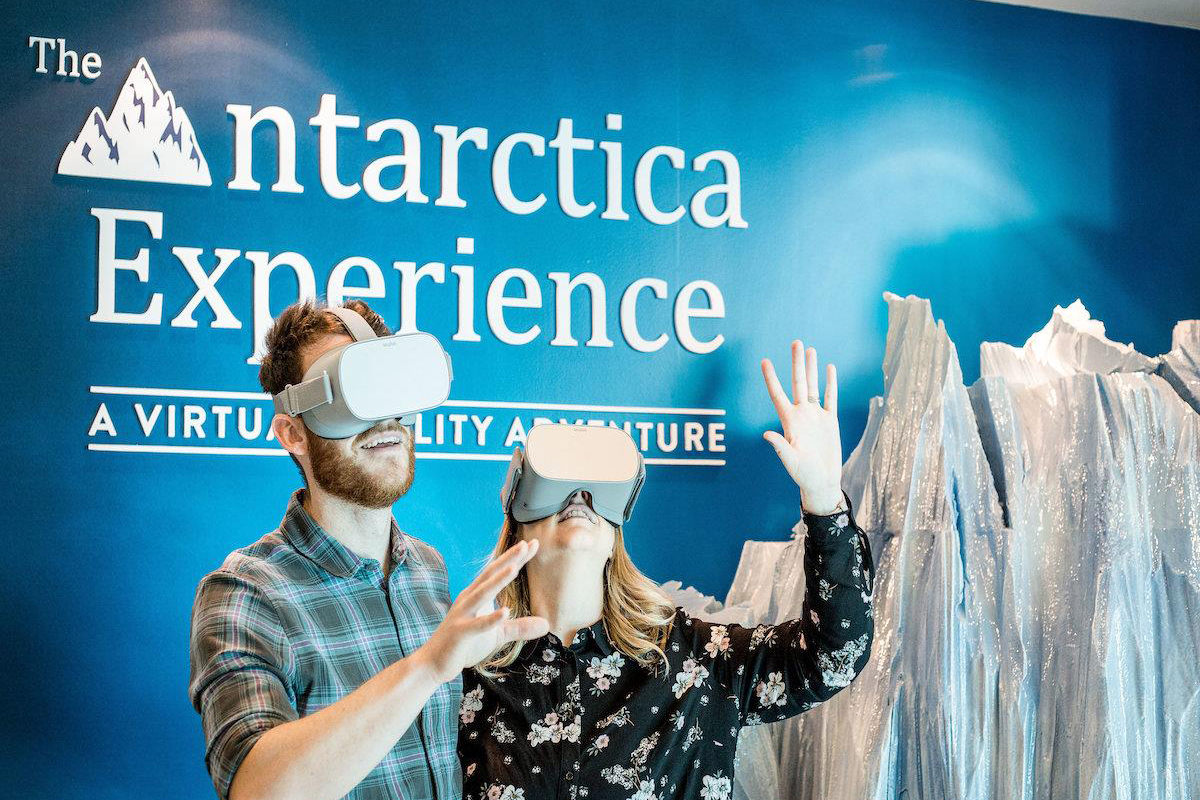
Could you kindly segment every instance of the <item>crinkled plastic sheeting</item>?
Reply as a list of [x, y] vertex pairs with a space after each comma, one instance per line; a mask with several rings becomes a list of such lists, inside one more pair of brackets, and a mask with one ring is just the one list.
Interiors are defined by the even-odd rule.
[[[828, 702], [792, 720], [743, 732], [736, 793], [750, 800], [861, 800], [865, 798], [1012, 798], [1021, 800], [1188, 799], [1200, 797], [1200, 396], [1200, 322], [1178, 323], [1171, 353], [1151, 358], [1110, 340], [1077, 300], [1020, 348], [986, 342], [981, 349], [981, 379], [964, 387], [955, 347], [926, 300], [885, 293], [889, 314], [884, 396], [871, 399], [865, 434], [845, 465], [844, 484], [876, 555], [876, 634], [870, 662], [855, 683]], [[730, 599], [748, 621], [776, 621], [797, 616], [803, 599], [802, 536], [778, 550], [756, 550], [758, 559], [743, 557]], [[770, 594], [751, 591], [769, 570], [773, 576]], [[778, 786], [757, 779], [777, 767]]]
[[1200, 320], [1189, 320], [1177, 323], [1173, 332], [1172, 350], [1161, 357], [1157, 372], [1167, 380], [1193, 409], [1200, 413]]

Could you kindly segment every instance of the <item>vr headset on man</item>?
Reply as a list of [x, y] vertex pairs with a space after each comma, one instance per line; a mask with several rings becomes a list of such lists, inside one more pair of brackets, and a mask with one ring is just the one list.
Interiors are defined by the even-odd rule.
[[328, 307], [328, 311], [339, 317], [355, 341], [323, 353], [307, 370], [302, 381], [273, 396], [275, 412], [301, 417], [308, 428], [322, 438], [341, 439], [356, 435], [387, 419], [399, 418], [402, 424], [413, 425], [419, 413], [441, 405], [448, 397], [453, 376], [450, 357], [435, 337], [427, 333], [397, 334], [380, 338], [361, 315], [345, 307]]
[[524, 450], [518, 448], [513, 454], [501, 495], [502, 511], [510, 514], [519, 522], [529, 522], [549, 516], [562, 510], [576, 491], [585, 490], [591, 495], [593, 509], [615, 526], [627, 522], [645, 479], [644, 459], [630, 435], [620, 428], [555, 424], [540, 424], [529, 429]]
[[[448, 397], [453, 376], [450, 357], [433, 335], [420, 332], [379, 337], [359, 314], [342, 306], [326, 309], [340, 318], [355, 341], [323, 353], [307, 370], [302, 381], [273, 396], [275, 412], [301, 417], [308, 428], [322, 438], [339, 439], [356, 435], [387, 419], [399, 418], [402, 424], [413, 424], [419, 413], [441, 405]], [[522, 523], [537, 520], [562, 510], [577, 490], [589, 491], [595, 511], [616, 526], [628, 521], [645, 478], [644, 459], [629, 434], [619, 428], [549, 424], [531, 427], [524, 448], [514, 452], [501, 495], [503, 510]]]

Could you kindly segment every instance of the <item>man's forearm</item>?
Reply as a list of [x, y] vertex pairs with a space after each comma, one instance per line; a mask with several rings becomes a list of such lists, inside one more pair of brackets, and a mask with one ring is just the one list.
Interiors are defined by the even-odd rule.
[[337, 800], [353, 789], [380, 762], [410, 726], [440, 683], [422, 648], [412, 655], [393, 663], [339, 701], [315, 713], [271, 728], [258, 739], [236, 772], [230, 790], [230, 800]]

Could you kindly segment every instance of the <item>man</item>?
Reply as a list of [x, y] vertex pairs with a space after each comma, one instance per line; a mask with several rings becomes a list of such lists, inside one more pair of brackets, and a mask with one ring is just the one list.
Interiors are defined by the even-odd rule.
[[[413, 434], [395, 418], [342, 440], [318, 437], [299, 417], [277, 412], [271, 423], [275, 436], [300, 469], [305, 486], [293, 492], [280, 528], [232, 554], [198, 586], [192, 614], [190, 700], [201, 715], [206, 741], [206, 765], [221, 800], [429, 798], [457, 800], [461, 794], [461, 773], [456, 755], [457, 722], [461, 693], [461, 670], [504, 643], [538, 637], [547, 631], [547, 621], [532, 617], [509, 619], [503, 609], [492, 612], [494, 596], [537, 551], [532, 545], [493, 561], [451, 606], [444, 562], [434, 548], [400, 531], [390, 508], [410, 488], [414, 473]], [[354, 341], [338, 314], [307, 301], [284, 310], [269, 332], [258, 378], [272, 396], [301, 381], [310, 365], [323, 353]], [[364, 302], [345, 303], [380, 336], [391, 335], [385, 324]]]

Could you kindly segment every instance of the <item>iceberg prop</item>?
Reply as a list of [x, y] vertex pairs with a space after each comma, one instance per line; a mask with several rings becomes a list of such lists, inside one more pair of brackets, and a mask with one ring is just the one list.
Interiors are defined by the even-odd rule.
[[1200, 320], [1190, 320], [1177, 323], [1173, 331], [1172, 350], [1160, 357], [1157, 372], [1172, 385], [1182, 398], [1195, 410], [1200, 414]]
[[[828, 702], [792, 720], [743, 732], [756, 737], [741, 757], [738, 788], [748, 800], [859, 800], [863, 798], [1014, 798], [1033, 800], [1200, 797], [1200, 568], [1200, 321], [1177, 324], [1171, 353], [1151, 358], [1108, 338], [1079, 301], [1054, 310], [1051, 321], [1021, 347], [983, 343], [980, 380], [965, 388], [954, 344], [926, 300], [884, 293], [889, 313], [884, 395], [871, 399], [865, 433], [845, 465], [843, 483], [876, 555], [876, 635], [871, 662], [852, 685]], [[803, 603], [803, 536], [769, 550], [748, 542], [729, 598], [770, 622], [795, 617]], [[740, 780], [775, 767], [779, 785]]]

